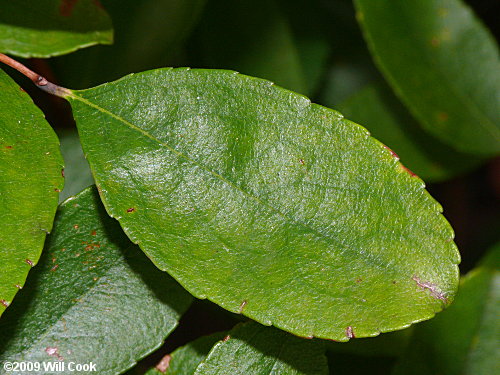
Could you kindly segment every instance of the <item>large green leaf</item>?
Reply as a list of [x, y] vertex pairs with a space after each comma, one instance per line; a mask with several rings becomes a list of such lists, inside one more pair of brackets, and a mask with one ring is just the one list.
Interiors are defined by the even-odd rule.
[[207, 357], [198, 367], [195, 372], [196, 375], [221, 374], [253, 374], [257, 375], [272, 374], [305, 374], [316, 375], [329, 373], [323, 346], [318, 342], [298, 338], [276, 329], [262, 326], [256, 323], [252, 322], [236, 326], [224, 340], [214, 346]]
[[[106, 214], [100, 202], [95, 188], [88, 188], [76, 197], [68, 199], [60, 208], [55, 224], [55, 228], [49, 239], [39, 266], [34, 270], [26, 287], [0, 321], [0, 361], [63, 362], [67, 365], [65, 371], [36, 371], [29, 374], [72, 374], [69, 363], [95, 363], [98, 374], [119, 374], [130, 367], [138, 360], [159, 347], [165, 338], [176, 326], [181, 315], [191, 302], [191, 297], [170, 277], [156, 268], [137, 247], [130, 242], [117, 223]], [[6, 373], [4, 369], [0, 369], [0, 374]]]
[[58, 202], [58, 194], [63, 185], [63, 178], [61, 173], [63, 162], [59, 149], [59, 142], [54, 132], [45, 120], [42, 112], [34, 105], [29, 96], [20, 89], [4, 72], [0, 69], [0, 239], [0, 316], [11, 302], [18, 290], [22, 288], [29, 270], [38, 262], [46, 235], [51, 229]]
[[462, 151], [488, 155], [500, 153], [500, 62], [498, 48], [493, 38], [470, 10], [459, 0], [429, 0], [411, 1], [389, 0], [382, 1], [355, 0], [359, 19], [376, 61], [389, 82], [414, 115], [429, 131]]
[[379, 83], [370, 85], [359, 91], [346, 101], [338, 105], [338, 109], [345, 115], [354, 121], [364, 125], [371, 133], [375, 137], [384, 143], [399, 155], [403, 164], [426, 181], [437, 181], [446, 179], [469, 170], [478, 164], [483, 159], [456, 151], [423, 130], [409, 114], [402, 104], [397, 100], [386, 85]]
[[118, 219], [128, 236], [142, 248], [159, 268], [168, 272], [197, 298], [207, 298], [228, 310], [241, 313], [266, 325], [273, 325], [301, 336], [313, 336], [345, 341], [352, 337], [374, 336], [381, 332], [394, 330], [431, 317], [452, 301], [457, 285], [459, 255], [455, 246], [451, 227], [440, 213], [443, 208], [424, 190], [424, 183], [405, 169], [382, 144], [370, 137], [366, 129], [345, 119], [337, 112], [311, 103], [307, 98], [275, 86], [270, 82], [226, 71], [175, 69], [163, 69], [130, 76], [93, 89], [68, 92], [85, 152], [109, 214]]
[[0, 51], [22, 57], [48, 57], [67, 53], [96, 44], [112, 44], [113, 33], [110, 19], [98, 1], [94, 0], [18, 0], [14, 1], [8, 0], [0, 0]]
[[469, 273], [461, 281], [459, 292], [453, 305], [446, 311], [434, 319], [416, 326], [410, 345], [402, 357], [396, 369], [395, 374], [407, 375], [418, 374], [441, 375], [487, 375], [500, 373], [500, 346], [498, 340], [500, 336], [500, 326], [498, 320], [500, 313], [500, 268], [498, 268], [498, 259], [500, 252], [500, 247], [498, 244], [490, 255], [489, 260], [497, 259], [496, 263], [483, 264]]

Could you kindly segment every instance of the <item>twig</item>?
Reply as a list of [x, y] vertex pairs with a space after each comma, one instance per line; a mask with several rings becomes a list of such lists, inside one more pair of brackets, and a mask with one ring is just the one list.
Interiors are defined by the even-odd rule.
[[24, 75], [28, 78], [37, 86], [42, 90], [54, 95], [58, 96], [63, 98], [71, 95], [71, 90], [61, 87], [50, 82], [42, 76], [32, 71], [28, 68], [19, 62], [15, 60], [4, 54], [0, 54], [0, 62], [1, 62], [15, 69]]

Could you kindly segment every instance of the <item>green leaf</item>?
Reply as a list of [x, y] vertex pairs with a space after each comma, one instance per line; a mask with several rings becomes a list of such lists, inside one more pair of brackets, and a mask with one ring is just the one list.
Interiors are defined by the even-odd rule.
[[363, 337], [398, 329], [431, 317], [451, 302], [457, 286], [459, 255], [455, 246], [451, 227], [440, 213], [443, 208], [425, 191], [423, 181], [409, 174], [382, 144], [370, 137], [366, 129], [342, 118], [339, 113], [311, 103], [307, 98], [275, 86], [270, 82], [227, 71], [176, 69], [164, 69], [128, 76], [113, 83], [69, 94], [83, 146], [108, 213], [119, 220], [127, 235], [140, 246], [159, 268], [168, 272], [196, 297], [209, 299], [230, 311], [243, 314], [266, 325], [273, 325], [301, 336], [327, 338], [345, 341], [352, 337]]
[[58, 201], [58, 194], [64, 183], [61, 173], [63, 162], [59, 149], [59, 143], [55, 134], [44, 118], [43, 114], [33, 103], [30, 97], [19, 88], [7, 74], [0, 70], [0, 234], [1, 241], [0, 252], [0, 316], [11, 302], [18, 290], [22, 288], [29, 271], [37, 262], [40, 256], [46, 235], [51, 230]]
[[251, 75], [268, 79], [299, 92], [305, 93], [307, 88], [299, 54], [288, 21], [277, 5], [275, 0], [256, 0], [249, 2], [228, 2], [224, 0], [212, 0], [205, 11], [198, 34], [201, 38], [201, 50], [204, 55], [205, 66], [216, 68], [232, 69]]
[[389, 0], [385, 1], [355, 0], [359, 20], [376, 61], [395, 91], [425, 128], [447, 143], [465, 152], [489, 155], [500, 153], [500, 64], [498, 48], [493, 38], [470, 10], [459, 0], [431, 0], [411, 1]]
[[59, 200], [61, 202], [65, 200], [71, 196], [75, 195], [82, 190], [87, 187], [94, 184], [89, 166], [84, 156], [80, 141], [76, 129], [71, 130], [62, 130], [59, 134], [61, 152], [65, 161], [66, 166], [64, 170], [65, 183], [64, 188], [60, 195]]
[[113, 40], [113, 33], [110, 19], [98, 1], [94, 0], [18, 0], [14, 1], [8, 0], [0, 0], [0, 52], [11, 54], [22, 57], [47, 57], [69, 53], [78, 49], [98, 44], [110, 44]]
[[225, 339], [214, 346], [207, 357], [196, 369], [195, 375], [224, 374], [263, 374], [328, 374], [328, 367], [323, 346], [320, 342], [301, 339], [276, 329], [262, 326], [252, 322], [236, 326]]
[[[500, 326], [497, 321], [500, 314], [500, 269], [482, 266], [473, 270], [461, 280], [459, 292], [454, 303], [449, 309], [430, 321], [416, 326], [414, 332], [411, 343], [396, 369], [395, 374], [464, 375], [483, 375], [498, 374], [500, 370], [498, 337], [500, 337]], [[496, 250], [491, 253], [490, 259], [498, 258], [500, 248], [497, 244]]]
[[[69, 363], [95, 363], [98, 374], [119, 374], [134, 365], [136, 361], [159, 347], [165, 338], [176, 326], [180, 317], [190, 304], [192, 298], [172, 278], [156, 269], [140, 250], [128, 240], [117, 223], [107, 216], [100, 202], [95, 188], [88, 188], [77, 196], [69, 199], [61, 206], [55, 224], [54, 233], [50, 236], [40, 264], [32, 273], [29, 283], [0, 321], [1, 340], [0, 345], [0, 361], [65, 362], [66, 370], [57, 374], [71, 374]], [[43, 370], [29, 374], [46, 374]]]
[[406, 166], [426, 181], [441, 181], [468, 170], [478, 165], [482, 159], [456, 151], [424, 131], [420, 127], [393, 95], [388, 87], [379, 83], [368, 86], [358, 92], [348, 100], [340, 104], [338, 108], [344, 115], [356, 122], [364, 125], [371, 133], [375, 137], [392, 149]]
[[215, 343], [223, 339], [227, 335], [221, 332], [210, 335], [201, 337], [180, 348], [176, 349], [170, 356], [170, 361], [166, 370], [164, 373], [168, 375], [192, 375], [195, 373], [196, 369], [209, 353]]

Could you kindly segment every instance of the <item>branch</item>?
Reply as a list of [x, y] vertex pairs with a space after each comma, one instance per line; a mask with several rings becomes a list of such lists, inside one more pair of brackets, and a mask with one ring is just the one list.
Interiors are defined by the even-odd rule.
[[32, 71], [28, 68], [19, 62], [15, 60], [4, 54], [0, 53], [0, 62], [1, 62], [15, 69], [31, 80], [34, 84], [42, 90], [62, 98], [71, 95], [71, 90], [61, 87], [50, 82], [42, 76]]

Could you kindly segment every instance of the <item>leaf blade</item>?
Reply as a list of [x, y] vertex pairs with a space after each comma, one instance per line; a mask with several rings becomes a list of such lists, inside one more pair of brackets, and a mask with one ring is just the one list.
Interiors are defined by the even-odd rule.
[[64, 54], [97, 44], [111, 44], [113, 40], [111, 21], [98, 1], [86, 0], [40, 0], [35, 2], [24, 0], [13, 2], [6, 0], [0, 0], [0, 6], [3, 10], [0, 16], [0, 51], [5, 53], [27, 58], [32, 57], [40, 57], [44, 58]]
[[[425, 191], [421, 180], [410, 175], [379, 142], [369, 137], [365, 129], [344, 119], [337, 112], [312, 104], [304, 97], [274, 86], [270, 82], [225, 71], [163, 69], [126, 77], [116, 82], [85, 91], [74, 91], [70, 98], [85, 151], [108, 213], [119, 220], [128, 236], [142, 248], [159, 268], [170, 273], [198, 298], [208, 298], [230, 311], [241, 313], [267, 325], [271, 324], [302, 336], [313, 336], [345, 341], [354, 336], [363, 337], [408, 326], [413, 322], [431, 317], [451, 301], [456, 286], [458, 257], [451, 228], [439, 213], [442, 209]], [[385, 204], [392, 208], [382, 214], [377, 210]], [[325, 316], [335, 316], [336, 320], [325, 321]], [[426, 236], [428, 243], [422, 245], [421, 236]], [[420, 302], [409, 302], [409, 294]], [[395, 315], [389, 317], [387, 313], [392, 307]], [[374, 299], [373, 287], [379, 287]], [[409, 224], [402, 230], [401, 221]], [[432, 263], [443, 265], [434, 269]]]
[[427, 130], [457, 149], [466, 152], [487, 155], [499, 154], [500, 148], [500, 115], [498, 101], [500, 93], [500, 65], [499, 52], [493, 38], [475, 16], [472, 11], [459, 0], [406, 2], [392, 1], [382, 3], [363, 0], [356, 0], [359, 20], [376, 61], [391, 85], [415, 116]]
[[45, 119], [43, 114], [33, 103], [30, 97], [17, 86], [4, 71], [0, 69], [0, 90], [2, 94], [0, 105], [0, 193], [0, 234], [2, 238], [2, 246], [0, 250], [1, 271], [0, 276], [0, 316], [11, 302], [18, 290], [22, 288], [29, 271], [37, 262], [41, 253], [46, 234], [50, 232], [57, 206], [58, 195], [62, 188], [64, 182], [61, 172], [63, 162], [57, 137]]

